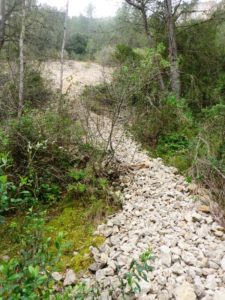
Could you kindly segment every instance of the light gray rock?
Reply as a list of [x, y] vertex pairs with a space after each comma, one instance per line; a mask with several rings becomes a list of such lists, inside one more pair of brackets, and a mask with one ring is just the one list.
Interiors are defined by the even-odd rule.
[[195, 213], [192, 214], [192, 220], [195, 222], [200, 222], [202, 220], [202, 216], [199, 214], [195, 212]]
[[203, 224], [199, 230], [197, 232], [198, 236], [204, 238], [202, 237], [207, 237], [207, 236], [209, 232], [209, 226], [205, 224]]
[[101, 264], [106, 265], [108, 260], [108, 255], [105, 253], [101, 253], [99, 261]]
[[158, 300], [170, 300], [170, 296], [168, 292], [169, 291], [163, 290], [165, 291], [161, 291], [158, 295], [157, 298], [158, 296]]
[[57, 272], [53, 272], [52, 275], [53, 279], [58, 282], [62, 280], [63, 280], [63, 275], [61, 273]]
[[141, 289], [141, 293], [149, 294], [148, 293], [150, 292], [151, 288], [151, 283], [142, 279], [139, 283]]
[[187, 282], [184, 282], [184, 283], [176, 288], [174, 293], [175, 297], [176, 300], [196, 300], [196, 294], [195, 294], [193, 286]]
[[216, 231], [214, 232], [215, 236], [221, 238], [219, 237], [223, 237], [224, 233], [221, 231]]
[[110, 228], [108, 229], [107, 229], [102, 232], [105, 237], [107, 238], [111, 236], [113, 232], [114, 231]]
[[221, 262], [221, 267], [225, 272], [225, 256], [224, 256]]
[[202, 282], [201, 278], [198, 276], [197, 275], [194, 279], [194, 283], [195, 291], [198, 297], [202, 297], [204, 296], [204, 292], [205, 288], [203, 283]]
[[193, 266], [191, 265], [196, 265], [196, 259], [194, 255], [192, 253], [188, 252], [183, 252], [181, 258], [182, 256], [182, 260], [188, 265]]
[[69, 269], [66, 270], [65, 278], [63, 284], [65, 286], [73, 285], [76, 284], [77, 280], [76, 274], [75, 274], [73, 270]]
[[175, 263], [172, 267], [172, 272], [175, 274], [179, 275], [183, 274], [184, 270], [184, 269], [179, 263]]
[[100, 269], [102, 268], [102, 264], [100, 263], [94, 263], [89, 266], [89, 270], [93, 273], [95, 273]]
[[102, 281], [105, 277], [105, 273], [103, 269], [100, 269], [99, 271], [98, 269], [95, 275], [96, 281], [98, 282]]
[[109, 267], [104, 269], [103, 269], [105, 276], [113, 276], [114, 275], [114, 271], [113, 268]]
[[217, 283], [216, 278], [214, 274], [210, 274], [212, 275], [208, 275], [205, 283], [205, 287], [211, 290], [213, 290], [217, 288]]
[[166, 267], [170, 267], [172, 262], [171, 253], [170, 247], [169, 249], [168, 247], [164, 245], [160, 247], [160, 257], [162, 264], [168, 266]]
[[213, 299], [214, 300], [224, 300], [225, 298], [225, 288], [223, 288], [219, 289], [219, 290], [215, 292]]
[[119, 237], [115, 235], [116, 236], [111, 236], [110, 241], [112, 245], [118, 245], [120, 242], [120, 238]]

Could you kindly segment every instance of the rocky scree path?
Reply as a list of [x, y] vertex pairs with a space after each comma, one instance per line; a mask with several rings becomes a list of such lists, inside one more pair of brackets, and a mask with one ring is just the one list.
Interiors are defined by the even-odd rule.
[[[225, 230], [213, 220], [208, 207], [198, 200], [194, 200], [190, 190], [195, 189], [195, 185], [189, 185], [183, 176], [179, 175], [176, 169], [164, 165], [161, 159], [151, 159], [131, 137], [125, 133], [121, 126], [117, 126], [114, 131], [113, 140], [116, 158], [121, 164], [129, 167], [133, 171], [121, 177], [121, 185], [123, 200], [123, 210], [110, 218], [107, 223], [99, 226], [96, 234], [103, 234], [106, 239], [103, 246], [91, 249], [95, 262], [90, 268], [95, 273], [94, 279], [104, 287], [101, 299], [109, 299], [107, 292], [111, 287], [117, 288], [119, 284], [118, 278], [115, 274], [116, 266], [119, 265], [121, 275], [127, 271], [132, 259], [138, 260], [139, 256], [151, 246], [155, 259], [152, 263], [154, 270], [148, 273], [149, 282], [140, 281], [142, 292], [136, 299], [148, 299], [167, 300], [171, 299], [184, 300], [202, 299], [207, 300], [225, 300]], [[95, 139], [99, 139], [99, 131], [102, 137], [106, 141], [110, 130], [110, 121], [106, 118], [100, 117], [97, 123], [92, 122], [92, 132], [96, 134]], [[121, 295], [118, 288], [116, 299], [120, 299]]]
[[[99, 226], [96, 234], [103, 234], [106, 239], [104, 244], [99, 248], [91, 248], [95, 263], [89, 268], [95, 273], [92, 278], [88, 277], [84, 279], [87, 283], [99, 282], [103, 287], [101, 300], [109, 299], [108, 290], [113, 287], [117, 289], [119, 281], [115, 273], [117, 265], [121, 267], [121, 275], [127, 271], [132, 259], [138, 259], [150, 246], [156, 259], [151, 263], [154, 268], [153, 272], [148, 273], [149, 282], [141, 281], [142, 293], [135, 298], [142, 300], [146, 299], [167, 300], [173, 299], [180, 300], [225, 300], [225, 233], [223, 228], [216, 223], [211, 215], [207, 206], [198, 201], [194, 200], [190, 192], [194, 189], [186, 183], [184, 177], [178, 174], [176, 169], [164, 165], [161, 159], [151, 159], [122, 127], [118, 125], [115, 129], [112, 140], [115, 151], [115, 158], [123, 165], [131, 169], [130, 173], [120, 177], [123, 202], [123, 210], [110, 218], [107, 223]], [[68, 61], [65, 66], [64, 74], [68, 80], [68, 84], [76, 83], [70, 91], [72, 95], [78, 95], [86, 84], [96, 84], [103, 80], [101, 67], [91, 64]], [[111, 130], [111, 123], [109, 119], [90, 114], [89, 127], [92, 131], [93, 140], [104, 145], [107, 141]], [[55, 85], [58, 86], [59, 63], [50, 62], [47, 67], [53, 77]], [[73, 284], [75, 277], [68, 274], [69, 281], [65, 285]], [[118, 289], [114, 299], [121, 299], [120, 290]], [[111, 70], [106, 70], [109, 75]]]

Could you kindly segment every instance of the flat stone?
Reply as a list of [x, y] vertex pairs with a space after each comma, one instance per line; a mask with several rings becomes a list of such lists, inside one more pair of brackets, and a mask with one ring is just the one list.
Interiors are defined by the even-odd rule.
[[120, 242], [120, 238], [117, 236], [111, 236], [110, 241], [112, 245], [118, 245]]
[[198, 188], [199, 187], [195, 184], [191, 184], [188, 186], [188, 190], [193, 193], [194, 192], [196, 192]]
[[63, 284], [65, 286], [73, 285], [76, 284], [77, 280], [76, 275], [73, 270], [69, 269], [66, 270], [65, 278]]
[[224, 271], [225, 271], [225, 256], [224, 256], [221, 262], [221, 266]]
[[205, 205], [202, 205], [198, 207], [198, 211], [201, 212], [206, 213], [210, 213], [210, 209], [209, 206]]
[[224, 300], [225, 298], [225, 288], [223, 288], [219, 289], [219, 290], [215, 292], [213, 299], [214, 300]]
[[214, 274], [209, 274], [211, 275], [208, 275], [205, 283], [205, 287], [211, 290], [214, 290], [217, 286], [217, 282]]
[[175, 289], [175, 294], [174, 292], [175, 298], [177, 300], [196, 300], [196, 294], [195, 294], [193, 286], [189, 283], [188, 282], [184, 282], [183, 284], [179, 286]]
[[103, 235], [107, 238], [111, 236], [113, 232], [114, 231], [110, 228], [111, 229], [107, 229], [103, 231]]
[[89, 266], [89, 271], [93, 272], [91, 273], [96, 273], [98, 270], [102, 268], [102, 264], [98, 263], [94, 263]]
[[179, 275], [183, 274], [184, 271], [182, 266], [178, 263], [175, 263], [172, 267], [172, 272], [175, 274]]
[[98, 282], [104, 279], [105, 277], [105, 271], [104, 273], [103, 269], [100, 269], [99, 271], [98, 269], [95, 275], [96, 281]]
[[182, 260], [188, 265], [191, 266], [196, 264], [196, 259], [194, 255], [190, 252], [183, 252], [182, 256]]
[[192, 218], [193, 221], [196, 222], [200, 222], [202, 220], [202, 216], [201, 215], [197, 213], [193, 213]]
[[150, 282], [146, 281], [142, 279], [138, 284], [140, 285], [141, 289], [141, 293], [144, 293], [148, 294], [149, 293], [151, 289], [151, 285]]
[[57, 272], [53, 272], [52, 275], [53, 279], [58, 282], [62, 280], [63, 279], [63, 275], [61, 273]]
[[170, 300], [170, 298], [169, 293], [165, 290], [166, 291], [161, 291], [158, 295], [158, 300]]
[[224, 235], [222, 231], [215, 231], [214, 233], [216, 237], [223, 237], [223, 235]]
[[209, 233], [209, 229], [208, 225], [204, 224], [203, 224], [199, 230], [197, 232], [198, 236], [203, 237], [201, 238], [206, 237], [207, 237], [208, 233]]
[[105, 276], [113, 276], [114, 275], [114, 271], [113, 268], [109, 267], [104, 269], [103, 268]]
[[160, 249], [160, 259], [163, 265], [167, 265], [165, 266], [170, 267], [172, 262], [171, 253], [170, 247], [169, 249], [168, 247], [164, 245], [165, 246], [161, 246]]
[[101, 264], [106, 265], [108, 260], [108, 255], [106, 253], [102, 253], [99, 260]]

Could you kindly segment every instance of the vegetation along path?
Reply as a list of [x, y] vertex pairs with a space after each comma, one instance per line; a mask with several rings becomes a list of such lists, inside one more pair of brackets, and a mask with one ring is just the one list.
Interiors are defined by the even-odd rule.
[[[102, 299], [108, 299], [108, 290], [113, 287], [115, 293], [121, 282], [118, 278], [122, 278], [129, 268], [130, 264], [133, 259], [138, 261], [141, 254], [145, 253], [150, 247], [155, 258], [151, 263], [154, 271], [147, 272], [148, 282], [143, 279], [139, 283], [142, 292], [136, 299], [150, 299], [167, 300], [171, 299], [186, 300], [202, 299], [207, 300], [225, 300], [225, 236], [224, 229], [215, 222], [206, 205], [191, 195], [194, 185], [189, 185], [183, 176], [179, 175], [176, 169], [164, 165], [161, 159], [151, 159], [129, 135], [119, 123], [115, 128], [112, 140], [115, 151], [115, 157], [127, 171], [121, 178], [120, 182], [123, 200], [123, 210], [110, 218], [107, 223], [99, 226], [97, 232], [105, 236], [105, 243], [99, 248], [92, 248], [95, 263], [89, 269], [94, 273], [93, 278], [86, 280], [99, 282], [102, 288]], [[92, 122], [92, 133], [107, 138], [111, 129], [111, 121], [102, 116], [96, 127], [97, 122]], [[121, 298], [121, 289], [118, 289], [117, 299]], [[86, 70], [91, 67], [86, 65]]]

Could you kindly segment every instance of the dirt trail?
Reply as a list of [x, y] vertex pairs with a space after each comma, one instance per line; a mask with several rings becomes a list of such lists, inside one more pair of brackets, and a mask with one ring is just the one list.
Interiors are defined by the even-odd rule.
[[[147, 274], [149, 282], [141, 281], [140, 285], [143, 291], [135, 299], [158, 300], [194, 300], [198, 299], [205, 300], [225, 300], [225, 236], [224, 229], [215, 222], [209, 211], [208, 206], [202, 205], [201, 201], [193, 201], [191, 194], [191, 187], [185, 182], [185, 178], [179, 175], [176, 169], [164, 165], [161, 159], [151, 159], [129, 135], [125, 134], [122, 126], [118, 124], [113, 136], [113, 143], [116, 150], [115, 155], [120, 162], [132, 169], [130, 176], [125, 175], [121, 177], [121, 188], [124, 201], [123, 210], [109, 219], [107, 223], [99, 226], [97, 231], [106, 237], [105, 243], [99, 249], [93, 248], [92, 251], [95, 261], [91, 269], [95, 272], [94, 279], [102, 285], [102, 296], [98, 298], [104, 300], [111, 299], [106, 292], [113, 287], [116, 291], [113, 299], [122, 299], [118, 286], [120, 284], [116, 271], [119, 265], [121, 276], [126, 272], [132, 259], [137, 259], [150, 245], [156, 257], [153, 263], [154, 271]], [[102, 68], [95, 64], [66, 62], [65, 76], [71, 77], [76, 86], [71, 89], [71, 95], [79, 94], [85, 84], [95, 84], [103, 80]], [[95, 123], [92, 124], [92, 129], [98, 138], [102, 137], [106, 139], [111, 128], [109, 118], [99, 118], [101, 131], [100, 136]], [[56, 85], [58, 79], [59, 65], [51, 62], [48, 67], [54, 74]], [[127, 295], [127, 299], [134, 299]], [[86, 279], [92, 282], [93, 278]], [[106, 71], [110, 74], [110, 70]]]
[[[110, 79], [110, 75], [112, 71], [112, 68], [104, 68], [96, 63], [86, 62], [79, 62], [70, 60], [65, 62], [64, 69], [64, 86], [63, 88], [65, 93], [69, 88], [71, 95], [79, 95], [83, 88], [87, 85], [95, 85], [106, 80], [106, 81]], [[61, 67], [59, 62], [52, 61], [45, 64], [44, 67], [44, 73], [46, 77], [53, 81], [53, 85], [57, 88], [59, 87], [60, 75], [60, 69]]]

